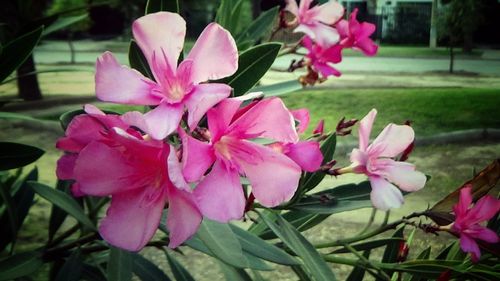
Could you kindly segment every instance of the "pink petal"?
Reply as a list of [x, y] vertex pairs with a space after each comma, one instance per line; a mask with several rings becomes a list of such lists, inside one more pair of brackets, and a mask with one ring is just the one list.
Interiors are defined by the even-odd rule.
[[402, 205], [404, 201], [403, 196], [400, 190], [390, 183], [381, 177], [371, 176], [369, 179], [371, 184], [372, 190], [370, 196], [372, 203], [374, 207], [380, 210], [388, 210], [392, 208], [398, 208]]
[[100, 196], [104, 196], [116, 193], [127, 191], [141, 187], [141, 182], [135, 180], [134, 176], [138, 173], [137, 167], [128, 162], [125, 157], [119, 149], [108, 146], [100, 142], [90, 142], [80, 153], [75, 163], [73, 174], [75, 180], [79, 183], [81, 192], [89, 195]]
[[[167, 69], [167, 64], [174, 68], [177, 64], [177, 60], [184, 44], [184, 39], [186, 31], [186, 24], [184, 20], [179, 14], [167, 12], [156, 12], [158, 13], [149, 14], [138, 19], [134, 22], [132, 27], [133, 35], [147, 60], [153, 72], [153, 66], [158, 63], [158, 69]], [[154, 73], [157, 78], [164, 75], [161, 73]], [[153, 61], [153, 57], [156, 57], [156, 62]]]
[[466, 187], [464, 187], [460, 190], [460, 194], [458, 203], [453, 207], [454, 212], [457, 218], [462, 218], [466, 215], [467, 211], [471, 205], [472, 204], [471, 185], [466, 185]]
[[460, 234], [460, 246], [463, 251], [471, 254], [471, 257], [473, 262], [477, 262], [479, 260], [480, 254], [481, 256], [480, 250], [476, 242], [470, 237], [464, 234]]
[[57, 165], [56, 174], [58, 179], [65, 180], [69, 180], [74, 179], [73, 171], [78, 154], [65, 154], [57, 161]]
[[366, 38], [357, 42], [356, 47], [356, 48], [361, 50], [364, 54], [368, 56], [375, 56], [378, 50], [378, 45], [375, 44], [370, 38]]
[[321, 22], [328, 25], [331, 25], [335, 23], [341, 18], [343, 17], [344, 13], [344, 9], [342, 5], [335, 1], [329, 1], [324, 4], [316, 6], [311, 9], [315, 14], [314, 18], [313, 19]]
[[183, 174], [185, 178], [188, 182], [194, 182], [199, 180], [205, 173], [215, 160], [215, 157], [212, 146], [206, 142], [202, 142], [188, 135], [183, 131], [179, 129], [179, 135], [182, 141], [182, 168]]
[[251, 108], [232, 123], [228, 130], [230, 134], [239, 138], [252, 138], [259, 137], [268, 138], [282, 142], [291, 142], [293, 143], [298, 141], [298, 137], [292, 115], [281, 100], [278, 98], [270, 98], [261, 101]]
[[167, 161], [168, 163], [168, 175], [170, 180], [175, 187], [179, 189], [187, 191], [191, 191], [190, 187], [186, 181], [182, 172], [182, 166], [177, 156], [177, 152], [174, 147], [170, 144], [170, 150]]
[[176, 248], [195, 234], [202, 220], [202, 216], [193, 199], [191, 194], [185, 191], [179, 190], [174, 187], [170, 187], [168, 190], [168, 199], [169, 205], [167, 221], [167, 227], [169, 231], [169, 248]]
[[295, 27], [294, 32], [300, 32], [304, 33], [312, 39], [323, 48], [329, 47], [336, 43], [340, 41], [340, 36], [336, 29], [330, 26], [317, 22], [311, 24], [300, 24], [296, 29]]
[[330, 76], [334, 76], [338, 77], [341, 76], [341, 72], [336, 69], [328, 64], [324, 63], [316, 63], [315, 62], [314, 67], [318, 72], [320, 72], [323, 77], [326, 78]]
[[94, 115], [100, 115], [102, 116], [107, 115], [97, 107], [91, 104], [85, 104], [84, 106], [84, 110], [87, 114]]
[[465, 231], [467, 231], [467, 235], [474, 238], [475, 239], [479, 239], [485, 241], [489, 243], [498, 243], [500, 239], [499, 238], [496, 232], [492, 230], [477, 224], [470, 227]]
[[377, 110], [376, 109], [372, 109], [359, 123], [358, 136], [359, 134], [359, 149], [362, 151], [366, 151], [367, 148], [369, 143], [369, 140], [373, 124], [377, 114]]
[[395, 161], [391, 159], [382, 159], [386, 163], [385, 167], [382, 167], [384, 176], [391, 182], [394, 183], [401, 189], [408, 192], [413, 192], [419, 190], [424, 187], [426, 182], [426, 178], [425, 174], [415, 170], [415, 165], [408, 163]]
[[321, 136], [324, 132], [324, 119], [321, 119], [318, 123], [316, 127], [313, 131], [313, 134], [321, 134]]
[[227, 168], [220, 162], [216, 161], [211, 171], [198, 185], [194, 190], [194, 194], [199, 208], [204, 216], [210, 219], [222, 222], [227, 222], [233, 219], [240, 219], [243, 217], [245, 205], [245, 199], [238, 172], [235, 170]]
[[229, 32], [219, 25], [215, 23], [210, 23], [204, 30], [196, 41], [187, 58], [193, 60], [193, 67], [192, 80], [195, 84], [203, 81], [220, 79], [234, 74], [238, 68], [238, 51], [234, 40]]
[[299, 123], [297, 127], [297, 133], [301, 134], [302, 133], [306, 130], [308, 126], [310, 121], [310, 117], [308, 109], [304, 108], [303, 109], [299, 109], [290, 111], [290, 112], [295, 120], [297, 120]]
[[56, 144], [56, 148], [66, 151], [71, 152], [78, 152], [86, 146], [90, 141], [98, 140], [103, 138], [102, 132], [106, 131], [102, 123], [98, 122], [100, 121], [88, 115], [78, 115], [72, 119], [65, 132], [66, 136], [58, 140]]
[[355, 35], [356, 36], [356, 40], [359, 44], [359, 41], [366, 39], [370, 39], [368, 38], [375, 32], [376, 28], [376, 27], [374, 24], [366, 22], [364, 22], [359, 24], [357, 32]]
[[409, 126], [405, 125], [401, 125], [389, 124], [383, 130], [377, 137], [373, 142], [368, 149], [368, 151], [373, 147], [380, 145], [384, 147], [379, 153], [378, 157], [394, 157], [401, 153], [413, 142], [414, 138], [414, 133], [413, 129]]
[[294, 161], [282, 154], [274, 151], [273, 149], [247, 141], [241, 141], [240, 148], [255, 152], [254, 158], [248, 159], [238, 158], [236, 160], [250, 182], [252, 187], [252, 192], [257, 200], [263, 205], [267, 207], [274, 207], [282, 203], [291, 199], [296, 191], [301, 174], [301, 169]]
[[286, 155], [299, 165], [302, 169], [309, 172], [313, 172], [319, 169], [321, 165], [323, 160], [323, 156], [320, 150], [319, 142], [314, 141], [302, 141], [295, 144], [288, 144], [288, 151]]
[[182, 105], [183, 104], [171, 105], [165, 102], [154, 109], [143, 115], [143, 114], [138, 111], [128, 112], [122, 115], [122, 119], [131, 126], [135, 126], [148, 134], [153, 138], [159, 140], [163, 139], [176, 130], [182, 117], [184, 109]]
[[150, 80], [135, 70], [119, 64], [111, 52], [106, 52], [98, 58], [96, 63], [95, 86], [96, 95], [102, 101], [119, 103], [123, 104], [146, 105], [155, 105], [159, 103], [160, 99], [152, 94], [152, 91], [156, 88], [156, 83]]
[[346, 38], [350, 36], [349, 23], [348, 21], [344, 20], [340, 20], [335, 26], [341, 38]]
[[299, 4], [299, 13], [301, 16], [307, 13], [310, 7], [313, 0], [301, 0]]
[[188, 110], [188, 125], [190, 130], [194, 130], [198, 124], [199, 121], [208, 110], [213, 107], [218, 103], [228, 97], [231, 93], [232, 88], [225, 84], [213, 83], [208, 84], [200, 84], [194, 87], [193, 91], [190, 95], [185, 101], [185, 104]]
[[500, 211], [500, 200], [497, 199], [489, 195], [486, 195], [477, 201], [473, 208], [467, 213], [466, 217], [466, 221], [471, 224], [475, 223], [479, 223], [490, 219]]
[[285, 10], [290, 12], [291, 13], [297, 17], [299, 12], [297, 4], [295, 0], [286, 0], [286, 5]]
[[144, 247], [151, 239], [156, 231], [159, 224], [166, 197], [162, 194], [151, 197], [148, 193], [149, 190], [136, 190], [113, 195], [110, 206], [107, 211], [106, 216], [100, 223], [99, 231], [104, 240], [113, 245], [131, 251], [138, 251]]
[[235, 114], [238, 110], [243, 101], [233, 98], [229, 98], [222, 101], [215, 107], [211, 109], [207, 112], [208, 127], [209, 127], [213, 142], [217, 141], [222, 135], [226, 130], [230, 124]]

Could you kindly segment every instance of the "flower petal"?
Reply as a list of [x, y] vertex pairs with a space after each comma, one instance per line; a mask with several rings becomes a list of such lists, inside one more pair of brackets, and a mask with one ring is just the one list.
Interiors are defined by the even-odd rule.
[[187, 191], [191, 191], [190, 187], [186, 181], [182, 172], [182, 166], [177, 156], [177, 152], [174, 147], [170, 144], [170, 149], [167, 161], [168, 163], [168, 176], [173, 185], [177, 188], [183, 190]]
[[65, 154], [57, 161], [57, 165], [56, 174], [58, 179], [65, 180], [69, 180], [74, 179], [73, 171], [78, 154]]
[[210, 23], [204, 30], [196, 41], [187, 58], [193, 60], [192, 81], [197, 83], [209, 80], [215, 80], [229, 76], [235, 73], [238, 68], [238, 51], [234, 40], [230, 33], [221, 26], [215, 23]]
[[364, 39], [357, 41], [356, 45], [354, 48], [354, 49], [358, 49], [362, 51], [365, 55], [370, 56], [375, 56], [378, 50], [378, 45], [377, 45], [369, 38], [365, 38], [367, 39]]
[[323, 160], [323, 156], [320, 150], [319, 142], [314, 141], [301, 141], [294, 144], [288, 144], [288, 151], [286, 155], [298, 164], [302, 169], [306, 171], [313, 172], [319, 169], [321, 165]]
[[388, 210], [392, 208], [398, 208], [402, 205], [404, 201], [403, 196], [400, 190], [390, 183], [381, 177], [375, 176], [370, 176], [369, 179], [371, 184], [372, 190], [370, 196], [373, 206], [378, 209], [383, 210]]
[[[186, 32], [186, 24], [183, 18], [178, 13], [162, 12], [149, 14], [138, 19], [133, 23], [132, 27], [133, 35], [142, 51], [150, 66], [153, 72], [155, 63], [158, 64], [159, 69], [168, 69], [167, 65], [174, 68], [177, 64], [177, 60], [184, 44], [184, 40]], [[163, 76], [163, 73], [155, 73], [155, 77]], [[156, 62], [152, 60], [156, 56]]]
[[247, 141], [241, 141], [240, 148], [250, 151], [254, 151], [255, 155], [250, 159], [237, 158], [236, 160], [250, 182], [252, 187], [252, 192], [257, 200], [263, 205], [267, 207], [274, 207], [282, 203], [291, 199], [296, 191], [301, 174], [301, 169], [296, 163], [286, 156], [273, 150], [273, 149]]
[[471, 205], [472, 204], [471, 185], [466, 185], [466, 186], [460, 189], [460, 193], [459, 200], [456, 205], [452, 206], [456, 217], [461, 219], [465, 217], [467, 211]]
[[304, 33], [312, 39], [323, 48], [329, 47], [336, 43], [340, 41], [340, 36], [336, 29], [328, 25], [323, 24], [318, 22], [315, 22], [311, 24], [301, 24], [294, 29], [294, 32], [300, 32]]
[[238, 110], [243, 101], [237, 99], [229, 98], [222, 101], [215, 107], [211, 109], [207, 112], [208, 127], [209, 127], [212, 138], [212, 143], [218, 140], [226, 130], [230, 124], [235, 114]]
[[125, 104], [144, 105], [155, 105], [159, 103], [160, 99], [152, 94], [152, 91], [156, 88], [156, 83], [150, 80], [135, 70], [119, 64], [114, 56], [110, 52], [106, 52], [98, 58], [96, 63], [95, 86], [96, 96], [103, 101]]
[[308, 109], [304, 108], [300, 109], [290, 111], [294, 119], [299, 122], [298, 126], [297, 127], [297, 133], [300, 134], [304, 132], [307, 128], [309, 124], [310, 120], [310, 115]]
[[295, 128], [293, 117], [280, 98], [270, 98], [261, 101], [256, 104], [232, 123], [228, 130], [232, 136], [236, 136], [238, 138], [253, 138], [258, 137], [269, 138], [277, 141], [294, 143], [298, 141], [298, 135]]
[[139, 251], [148, 243], [155, 233], [158, 227], [166, 199], [165, 195], [154, 196], [151, 200], [147, 189], [143, 190], [136, 190], [113, 195], [110, 206], [107, 211], [106, 216], [101, 222], [99, 227], [99, 231], [104, 240], [113, 245], [131, 251]]
[[424, 187], [427, 180], [425, 174], [415, 170], [415, 165], [408, 163], [395, 161], [391, 159], [382, 159], [376, 162], [382, 161], [386, 162], [385, 167], [383, 167], [384, 173], [383, 171], [384, 176], [391, 182], [394, 183], [401, 189], [408, 192], [413, 192], [419, 190]]
[[460, 246], [463, 251], [471, 254], [471, 258], [473, 262], [477, 262], [479, 260], [480, 254], [481, 256], [480, 250], [476, 242], [470, 237], [464, 234], [460, 234]]
[[490, 229], [477, 224], [472, 226], [467, 229], [467, 234], [475, 239], [479, 239], [485, 241], [489, 243], [497, 243], [499, 242], [499, 238], [496, 232]]
[[79, 183], [81, 192], [89, 195], [100, 196], [104, 196], [116, 193], [127, 191], [141, 187], [141, 183], [135, 180], [135, 176], [138, 172], [137, 168], [129, 163], [118, 148], [114, 148], [100, 142], [93, 141], [83, 149], [76, 160], [74, 168], [74, 179]]
[[465, 219], [469, 224], [480, 223], [486, 221], [490, 219], [500, 211], [500, 200], [497, 199], [489, 195], [486, 195], [477, 201], [473, 208], [469, 210], [467, 214]]
[[290, 12], [291, 13], [296, 16], [298, 16], [299, 11], [297, 3], [295, 0], [286, 0], [286, 5], [285, 10]]
[[179, 129], [179, 135], [182, 141], [182, 171], [185, 178], [189, 182], [193, 182], [198, 181], [215, 161], [215, 157], [212, 146], [206, 142], [202, 142], [188, 135], [181, 129]]
[[233, 219], [240, 219], [243, 217], [245, 205], [245, 199], [242, 187], [239, 179], [239, 175], [237, 171], [226, 167], [220, 162], [216, 161], [211, 171], [197, 186], [194, 191], [194, 195], [198, 206], [204, 216], [210, 219], [222, 222], [227, 222]]
[[188, 125], [190, 130], [194, 130], [198, 124], [199, 121], [208, 110], [213, 107], [218, 103], [228, 97], [231, 93], [231, 87], [225, 84], [215, 83], [208, 84], [200, 84], [195, 86], [189, 97], [185, 100], [185, 104], [188, 110]]
[[376, 109], [372, 109], [359, 123], [358, 136], [359, 134], [359, 149], [362, 151], [366, 151], [367, 148], [369, 143], [369, 140], [373, 124], [377, 114], [377, 110]]
[[315, 6], [310, 10], [316, 15], [312, 18], [321, 22], [328, 25], [331, 25], [337, 22], [341, 18], [343, 17], [344, 13], [344, 8], [341, 4], [336, 1], [331, 0], [323, 4]]
[[179, 190], [174, 187], [170, 187], [168, 190], [168, 199], [169, 205], [167, 221], [167, 227], [169, 231], [169, 248], [175, 248], [195, 234], [202, 220], [202, 216], [193, 199], [191, 194], [185, 191]]
[[368, 149], [368, 152], [372, 146], [374, 148], [378, 146], [384, 147], [378, 152], [378, 157], [394, 157], [401, 153], [413, 142], [414, 138], [414, 133], [413, 129], [409, 126], [405, 125], [388, 124], [372, 143]]
[[122, 119], [131, 126], [135, 126], [148, 134], [153, 138], [159, 140], [163, 139], [176, 130], [182, 117], [183, 111], [184, 109], [182, 104], [172, 105], [164, 102], [154, 109], [143, 115], [143, 114], [137, 111], [128, 112], [122, 115]]

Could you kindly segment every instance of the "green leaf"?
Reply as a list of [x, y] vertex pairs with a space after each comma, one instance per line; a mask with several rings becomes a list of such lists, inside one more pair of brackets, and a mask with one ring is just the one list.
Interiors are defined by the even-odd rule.
[[[239, 15], [233, 15], [233, 11], [238, 12], [237, 9], [242, 9], [237, 7], [242, 5], [241, 4], [242, 0], [221, 0], [219, 7], [216, 14], [215, 21], [233, 34], [237, 27], [237, 22], [239, 19]], [[237, 8], [236, 11], [233, 8]]]
[[88, 14], [85, 13], [85, 14], [74, 16], [58, 17], [56, 21], [47, 26], [44, 30], [42, 34], [42, 36], [46, 36], [54, 32], [61, 30], [70, 26], [78, 22], [88, 18]]
[[93, 281], [107, 281], [106, 277], [105, 276], [99, 268], [90, 265], [85, 263], [84, 265], [83, 263], [82, 276], [84, 280]]
[[297, 81], [299, 80], [293, 79], [295, 80], [286, 81], [264, 86], [258, 86], [253, 88], [248, 92], [263, 92], [263, 93], [265, 97], [280, 96], [289, 93], [295, 92], [303, 89], [302, 85]]
[[301, 235], [290, 223], [277, 214], [273, 214], [274, 217], [269, 218], [264, 216], [260, 216], [264, 221], [289, 248], [301, 258], [306, 268], [316, 281], [332, 281], [336, 279], [328, 265], [317, 251], [308, 240]]
[[56, 277], [55, 281], [79, 281], [83, 271], [83, 261], [81, 255], [80, 250], [76, 249], [70, 256], [59, 271]]
[[[11, 231], [4, 231], [0, 232], [0, 251], [4, 249], [10, 242], [15, 242], [16, 237], [19, 230], [28, 214], [29, 211], [33, 203], [34, 193], [32, 189], [28, 186], [27, 181], [36, 180], [38, 179], [38, 171], [35, 166], [23, 179], [16, 181], [13, 185], [13, 187], [17, 187], [17, 189], [12, 197], [13, 211], [15, 215], [16, 222], [15, 223], [16, 227], [15, 232]], [[9, 219], [10, 217], [8, 212], [5, 212], [0, 218], [0, 225], [5, 226], [10, 223]], [[6, 194], [9, 196], [11, 194]]]
[[154, 76], [150, 68], [147, 60], [141, 50], [137, 44], [134, 40], [131, 40], [129, 47], [128, 55], [130, 67], [135, 69], [145, 76], [153, 80], [154, 82]]
[[175, 13], [179, 13], [179, 5], [178, 0], [148, 0], [146, 5], [145, 14], [149, 14], [161, 11], [166, 11]]
[[28, 145], [16, 143], [8, 142], [0, 142], [0, 171], [6, 170], [13, 169], [25, 166], [39, 159], [44, 153], [44, 151], [36, 147]]
[[238, 62], [238, 70], [230, 77], [222, 79], [221, 82], [233, 87], [235, 97], [243, 95], [257, 83], [261, 79], [271, 66], [276, 58], [281, 47], [281, 44], [277, 43], [265, 43], [249, 49], [240, 54]]
[[110, 247], [110, 252], [107, 267], [107, 276], [109, 281], [127, 281], [131, 280], [132, 276], [132, 253], [128, 252], [128, 251], [113, 247]]
[[11, 280], [25, 276], [33, 273], [38, 270], [41, 265], [42, 267], [43, 261], [39, 252], [31, 251], [33, 252], [27, 252], [14, 255], [0, 261], [0, 281], [7, 280]]
[[235, 34], [239, 29], [239, 24], [241, 21], [241, 13], [243, 5], [243, 0], [237, 0], [237, 1], [232, 7], [228, 25], [227, 24], [227, 29], [231, 34]]
[[9, 112], [0, 112], [0, 118], [3, 119], [18, 119], [23, 120], [34, 121], [39, 120], [30, 116], [22, 114], [15, 113]]
[[147, 259], [139, 254], [132, 253], [132, 263], [133, 261], [132, 268], [133, 272], [140, 280], [145, 281], [154, 281], [159, 280], [170, 281], [170, 278], [160, 269], [152, 262]]
[[[334, 155], [336, 147], [336, 134], [332, 133], [324, 142], [321, 146], [320, 149], [322, 153], [324, 158], [322, 164], [323, 165], [331, 161]], [[319, 171], [319, 172], [310, 173], [306, 173], [301, 183], [301, 190], [308, 191], [315, 187], [322, 181], [325, 176], [324, 172]]]
[[2, 223], [5, 217], [6, 224], [2, 224], [2, 228], [8, 227], [8, 231], [3, 230], [2, 236], [4, 236], [0, 242], [5, 246], [11, 242], [15, 243], [16, 238], [19, 227], [17, 223], [18, 219], [15, 204], [10, 194], [10, 189], [5, 185], [0, 183], [0, 197], [5, 206], [5, 211], [2, 217]]
[[28, 58], [39, 41], [40, 38], [43, 31], [43, 26], [36, 29], [16, 38], [15, 40], [9, 42], [3, 46], [3, 50], [0, 56], [0, 65], [2, 66], [0, 70], [0, 82], [6, 78], [14, 71]]
[[[429, 259], [431, 252], [431, 248], [430, 246], [423, 251], [417, 256], [416, 260], [425, 260]], [[407, 276], [409, 277], [404, 280], [406, 281], [427, 281], [428, 279], [422, 277], [422, 276], [417, 275], [413, 275], [411, 276]]]
[[85, 214], [81, 206], [71, 197], [67, 194], [61, 191], [52, 188], [43, 184], [36, 182], [30, 181], [32, 182], [28, 182], [35, 192], [53, 204], [59, 207], [75, 218], [81, 223], [87, 227], [93, 230], [97, 230], [95, 226]]
[[297, 203], [293, 205], [292, 209], [317, 214], [333, 214], [348, 211], [371, 207], [372, 205], [371, 200], [337, 200], [334, 198], [328, 199], [324, 199], [320, 197], [307, 196], [303, 198]]
[[[48, 233], [49, 241], [53, 241], [52, 240], [55, 234], [62, 224], [67, 216], [67, 213], [56, 205], [52, 205], [51, 212], [49, 220], [49, 226]], [[71, 185], [71, 181], [62, 180], [58, 180], [57, 184], [56, 185], [56, 190], [58, 190], [67, 194], [69, 194]]]
[[230, 225], [231, 228], [236, 235], [244, 251], [245, 251], [255, 256], [266, 260], [272, 262], [285, 265], [296, 265], [301, 263], [293, 257], [274, 245], [268, 243], [257, 236], [234, 225]]
[[[316, 214], [300, 211], [293, 210], [283, 214], [283, 218], [292, 224], [295, 228], [301, 232], [311, 228], [317, 225], [326, 219], [331, 214]], [[273, 231], [269, 229], [265, 223], [259, 218], [257, 223], [252, 225], [249, 229], [250, 232], [257, 235], [263, 239], [273, 239], [277, 237]], [[270, 212], [271, 211], [266, 211], [262, 213]]]
[[314, 195], [326, 195], [335, 198], [339, 200], [370, 200], [370, 194], [372, 189], [369, 181], [365, 181], [355, 184], [356, 183], [342, 185], [334, 187], [334, 188], [315, 193]]
[[[362, 267], [358, 266], [355, 266], [347, 278], [346, 281], [354, 281], [363, 280], [366, 270]], [[370, 254], [370, 250], [365, 250], [362, 255], [367, 259], [369, 258]]]
[[262, 13], [246, 28], [236, 36], [236, 41], [239, 50], [245, 50], [244, 45], [252, 45], [259, 40], [271, 30], [274, 22], [277, 16], [279, 11], [279, 7], [277, 6], [273, 8]]
[[[390, 243], [393, 243], [404, 242], [405, 240], [401, 238], [397, 237], [395, 238], [394, 237], [390, 238], [378, 239], [374, 240], [350, 245], [356, 250], [359, 251], [369, 250], [387, 245]], [[351, 251], [343, 247], [332, 251], [331, 254], [350, 253], [351, 253]]]
[[194, 279], [188, 271], [172, 256], [165, 250], [165, 254], [167, 258], [170, 267], [174, 276], [177, 281], [194, 281]]
[[[392, 238], [396, 238], [395, 239], [394, 241], [389, 243], [386, 248], [383, 255], [382, 260], [383, 263], [393, 263], [397, 262], [400, 247], [401, 241], [396, 239], [404, 239], [404, 224], [403, 226], [397, 229], [392, 236]], [[385, 272], [388, 276], [392, 276], [392, 275], [394, 271], [386, 268]]]
[[222, 271], [224, 276], [227, 281], [252, 281], [252, 279], [244, 269], [238, 268], [233, 267], [222, 262], [218, 263]]
[[247, 260], [243, 254], [242, 248], [238, 240], [228, 224], [224, 224], [206, 219], [204, 219], [198, 230], [197, 235], [211, 252], [219, 259], [230, 265], [241, 268], [244, 268], [248, 266]]

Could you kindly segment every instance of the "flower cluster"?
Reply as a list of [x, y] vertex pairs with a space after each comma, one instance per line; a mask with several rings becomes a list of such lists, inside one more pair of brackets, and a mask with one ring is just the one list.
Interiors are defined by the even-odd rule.
[[[67, 153], [58, 160], [57, 174], [60, 179], [73, 180], [73, 195], [111, 196], [111, 203], [99, 227], [100, 235], [111, 244], [128, 250], [139, 251], [151, 239], [159, 225], [164, 209], [168, 205], [167, 226], [170, 233], [170, 247], [177, 247], [196, 232], [203, 217], [222, 222], [243, 218], [248, 195], [242, 187], [241, 176], [250, 183], [252, 195], [264, 206], [274, 207], [290, 199], [296, 191], [303, 170], [314, 171], [319, 169], [323, 159], [317, 141], [300, 141], [298, 134], [306, 129], [309, 118], [307, 110], [289, 111], [279, 98], [254, 100], [242, 98], [229, 98], [232, 89], [228, 85], [209, 81], [231, 76], [237, 69], [238, 53], [234, 40], [229, 32], [214, 22], [207, 26], [187, 56], [177, 65], [186, 30], [184, 21], [177, 13], [159, 12], [137, 19], [133, 25], [133, 35], [149, 64], [153, 77], [147, 78], [135, 70], [119, 64], [111, 52], [106, 52], [97, 59], [95, 79], [97, 96], [100, 100], [123, 104], [154, 106], [152, 110], [144, 114], [136, 111], [121, 115], [106, 114], [90, 104], [85, 107], [85, 114], [76, 116], [69, 124], [65, 136], [57, 142], [57, 147]], [[265, 138], [265, 143], [254, 141]]]
[[[319, 75], [324, 79], [330, 76], [339, 76], [342, 74], [332, 66], [342, 61], [342, 50], [346, 48], [350, 48], [361, 51], [368, 56], [373, 56], [377, 53], [378, 47], [369, 37], [375, 32], [375, 25], [367, 22], [359, 22], [357, 19], [358, 9], [353, 10], [348, 19], [343, 19], [345, 11], [344, 7], [336, 1], [331, 0], [324, 4], [311, 7], [313, 0], [301, 0], [299, 5], [293, 0], [287, 0], [287, 7], [284, 9], [294, 15], [295, 19], [287, 24], [289, 26], [294, 26], [294, 32], [304, 33], [305, 35], [301, 42], [302, 46], [306, 48], [305, 62], [300, 64], [307, 65], [309, 71], [304, 83], [309, 84], [313, 84], [320, 79]], [[313, 80], [309, 77], [315, 77]]]

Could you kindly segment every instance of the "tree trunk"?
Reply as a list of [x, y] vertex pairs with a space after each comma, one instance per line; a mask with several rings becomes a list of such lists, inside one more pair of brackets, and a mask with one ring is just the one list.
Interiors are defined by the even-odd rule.
[[454, 69], [454, 51], [453, 46], [450, 46], [450, 60], [449, 69], [449, 73], [453, 73]]
[[437, 7], [437, 1], [439, 0], [433, 0], [432, 3], [431, 14], [430, 33], [429, 47], [432, 48], [436, 48], [437, 46], [437, 12], [438, 14]]
[[469, 32], [468, 32], [464, 34], [464, 41], [463, 48], [463, 52], [466, 53], [470, 54], [472, 51], [474, 43], [473, 42], [473, 34]]
[[73, 34], [71, 31], [70, 34], [68, 36], [68, 43], [70, 51], [71, 59], [70, 57], [70, 62], [71, 64], [75, 64], [76, 62], [75, 58], [76, 54], [75, 55], [75, 50], [73, 42]]
[[18, 93], [19, 97], [25, 100], [38, 100], [42, 99], [42, 95], [36, 74], [33, 74], [36, 70], [32, 53], [23, 64], [17, 69], [16, 73], [19, 78], [17, 79]]

